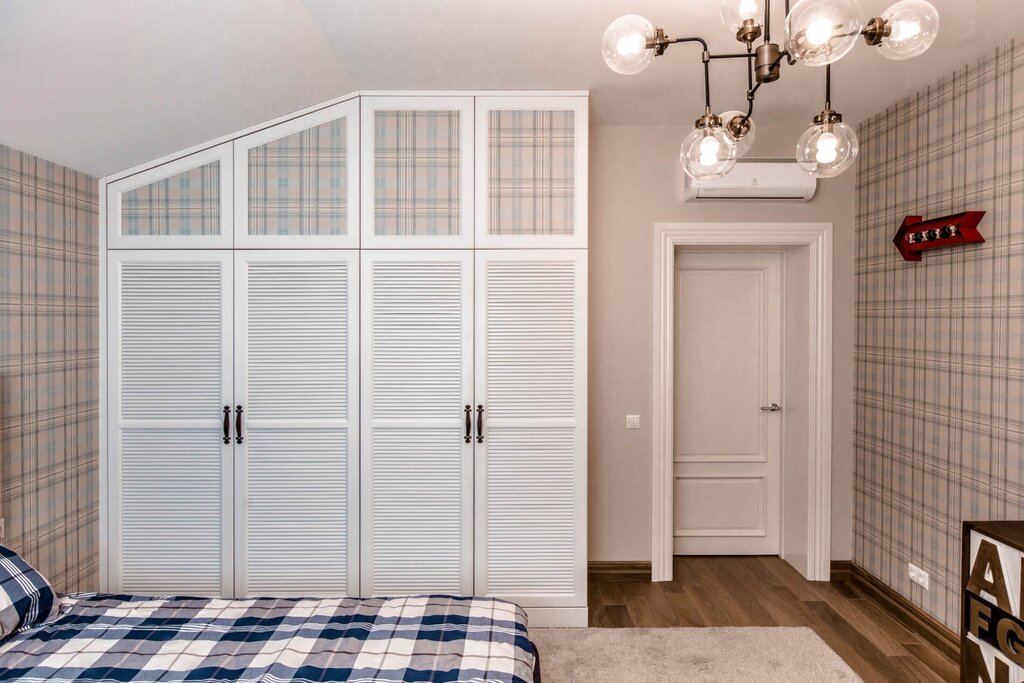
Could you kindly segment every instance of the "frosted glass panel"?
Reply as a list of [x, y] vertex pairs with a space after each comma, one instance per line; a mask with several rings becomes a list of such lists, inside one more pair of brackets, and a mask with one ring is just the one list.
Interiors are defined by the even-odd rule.
[[520, 110], [493, 110], [489, 112], [488, 235], [571, 235], [574, 231], [574, 167], [575, 161], [574, 138], [575, 112], [569, 111]]
[[374, 117], [374, 235], [461, 235], [460, 216], [460, 112], [444, 110], [377, 110]]
[[147, 236], [220, 235], [220, 164], [215, 162], [174, 175], [124, 193], [121, 198], [121, 234]]
[[248, 156], [249, 235], [345, 235], [348, 208], [347, 179], [346, 118], [341, 118], [250, 149]]

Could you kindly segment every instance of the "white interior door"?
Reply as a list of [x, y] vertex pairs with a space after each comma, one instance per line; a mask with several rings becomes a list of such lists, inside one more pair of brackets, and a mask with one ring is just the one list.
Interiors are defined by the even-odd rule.
[[484, 410], [484, 428], [476, 442], [476, 594], [501, 596], [527, 607], [586, 606], [586, 297], [586, 252], [582, 250], [480, 250], [476, 252], [476, 398]]
[[674, 553], [679, 554], [779, 554], [781, 415], [768, 407], [782, 402], [782, 255], [778, 253], [681, 253], [676, 260], [676, 325], [674, 472]]
[[470, 594], [472, 590], [472, 444], [468, 436], [466, 407], [472, 403], [473, 252], [438, 250], [400, 251], [362, 250], [362, 286], [361, 477], [361, 592], [369, 596], [433, 593]]
[[247, 596], [344, 596], [358, 593], [358, 252], [335, 250], [303, 251], [236, 251], [235, 319], [237, 344], [233, 420], [239, 420], [242, 429], [234, 435], [236, 454], [236, 558], [237, 594]]
[[108, 309], [109, 373], [108, 420], [109, 457], [110, 591], [155, 595], [229, 596], [233, 593], [232, 560], [232, 447], [223, 431], [224, 409], [232, 403], [231, 251], [121, 251], [108, 254]]

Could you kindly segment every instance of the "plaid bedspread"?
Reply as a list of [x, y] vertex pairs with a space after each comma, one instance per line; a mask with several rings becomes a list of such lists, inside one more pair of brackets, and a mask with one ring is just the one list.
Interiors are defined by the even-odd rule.
[[407, 681], [532, 683], [536, 657], [527, 636], [525, 613], [516, 605], [496, 599], [431, 596], [388, 599], [248, 599], [151, 598], [80, 593], [64, 598], [63, 616], [50, 624], [12, 636], [0, 645], [0, 680], [61, 683], [110, 683], [128, 681], [211, 683], [242, 682], [374, 682]]

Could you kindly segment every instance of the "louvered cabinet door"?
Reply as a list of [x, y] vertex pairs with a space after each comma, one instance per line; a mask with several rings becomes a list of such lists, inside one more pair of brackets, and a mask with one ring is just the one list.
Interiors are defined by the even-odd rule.
[[359, 99], [354, 98], [261, 130], [234, 140], [236, 248], [358, 248], [359, 241]]
[[433, 250], [411, 251], [362, 251], [362, 370], [361, 387], [362, 443], [361, 484], [362, 593], [370, 596], [434, 593], [469, 594], [472, 590], [472, 445], [466, 437], [466, 408], [472, 401], [472, 252]]
[[586, 606], [586, 252], [582, 250], [481, 250], [476, 252], [476, 398], [485, 407], [483, 442], [476, 444], [475, 587], [477, 594], [500, 596], [530, 608]]
[[358, 592], [358, 252], [333, 250], [312, 251], [236, 251], [235, 323], [236, 333], [234, 420], [241, 407], [241, 440], [236, 433], [236, 548], [237, 594], [247, 596], [345, 596]]
[[233, 142], [227, 142], [112, 181], [106, 185], [107, 240], [109, 249], [180, 249], [231, 248], [233, 244], [232, 226], [233, 222]]
[[231, 251], [122, 251], [108, 254], [108, 293], [109, 389], [108, 404], [109, 474], [107, 482], [110, 591], [151, 595], [231, 596], [232, 592], [232, 446], [224, 442], [223, 408], [231, 403], [232, 392], [229, 380], [232, 343], [231, 312]]

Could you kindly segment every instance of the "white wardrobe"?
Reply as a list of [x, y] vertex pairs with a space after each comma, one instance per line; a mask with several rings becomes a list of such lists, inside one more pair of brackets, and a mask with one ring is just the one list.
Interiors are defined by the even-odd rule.
[[475, 94], [363, 93], [342, 98], [101, 180], [103, 230], [101, 507], [103, 591], [244, 597], [431, 594], [496, 595], [526, 606], [534, 625], [586, 625], [587, 99], [584, 93]]

